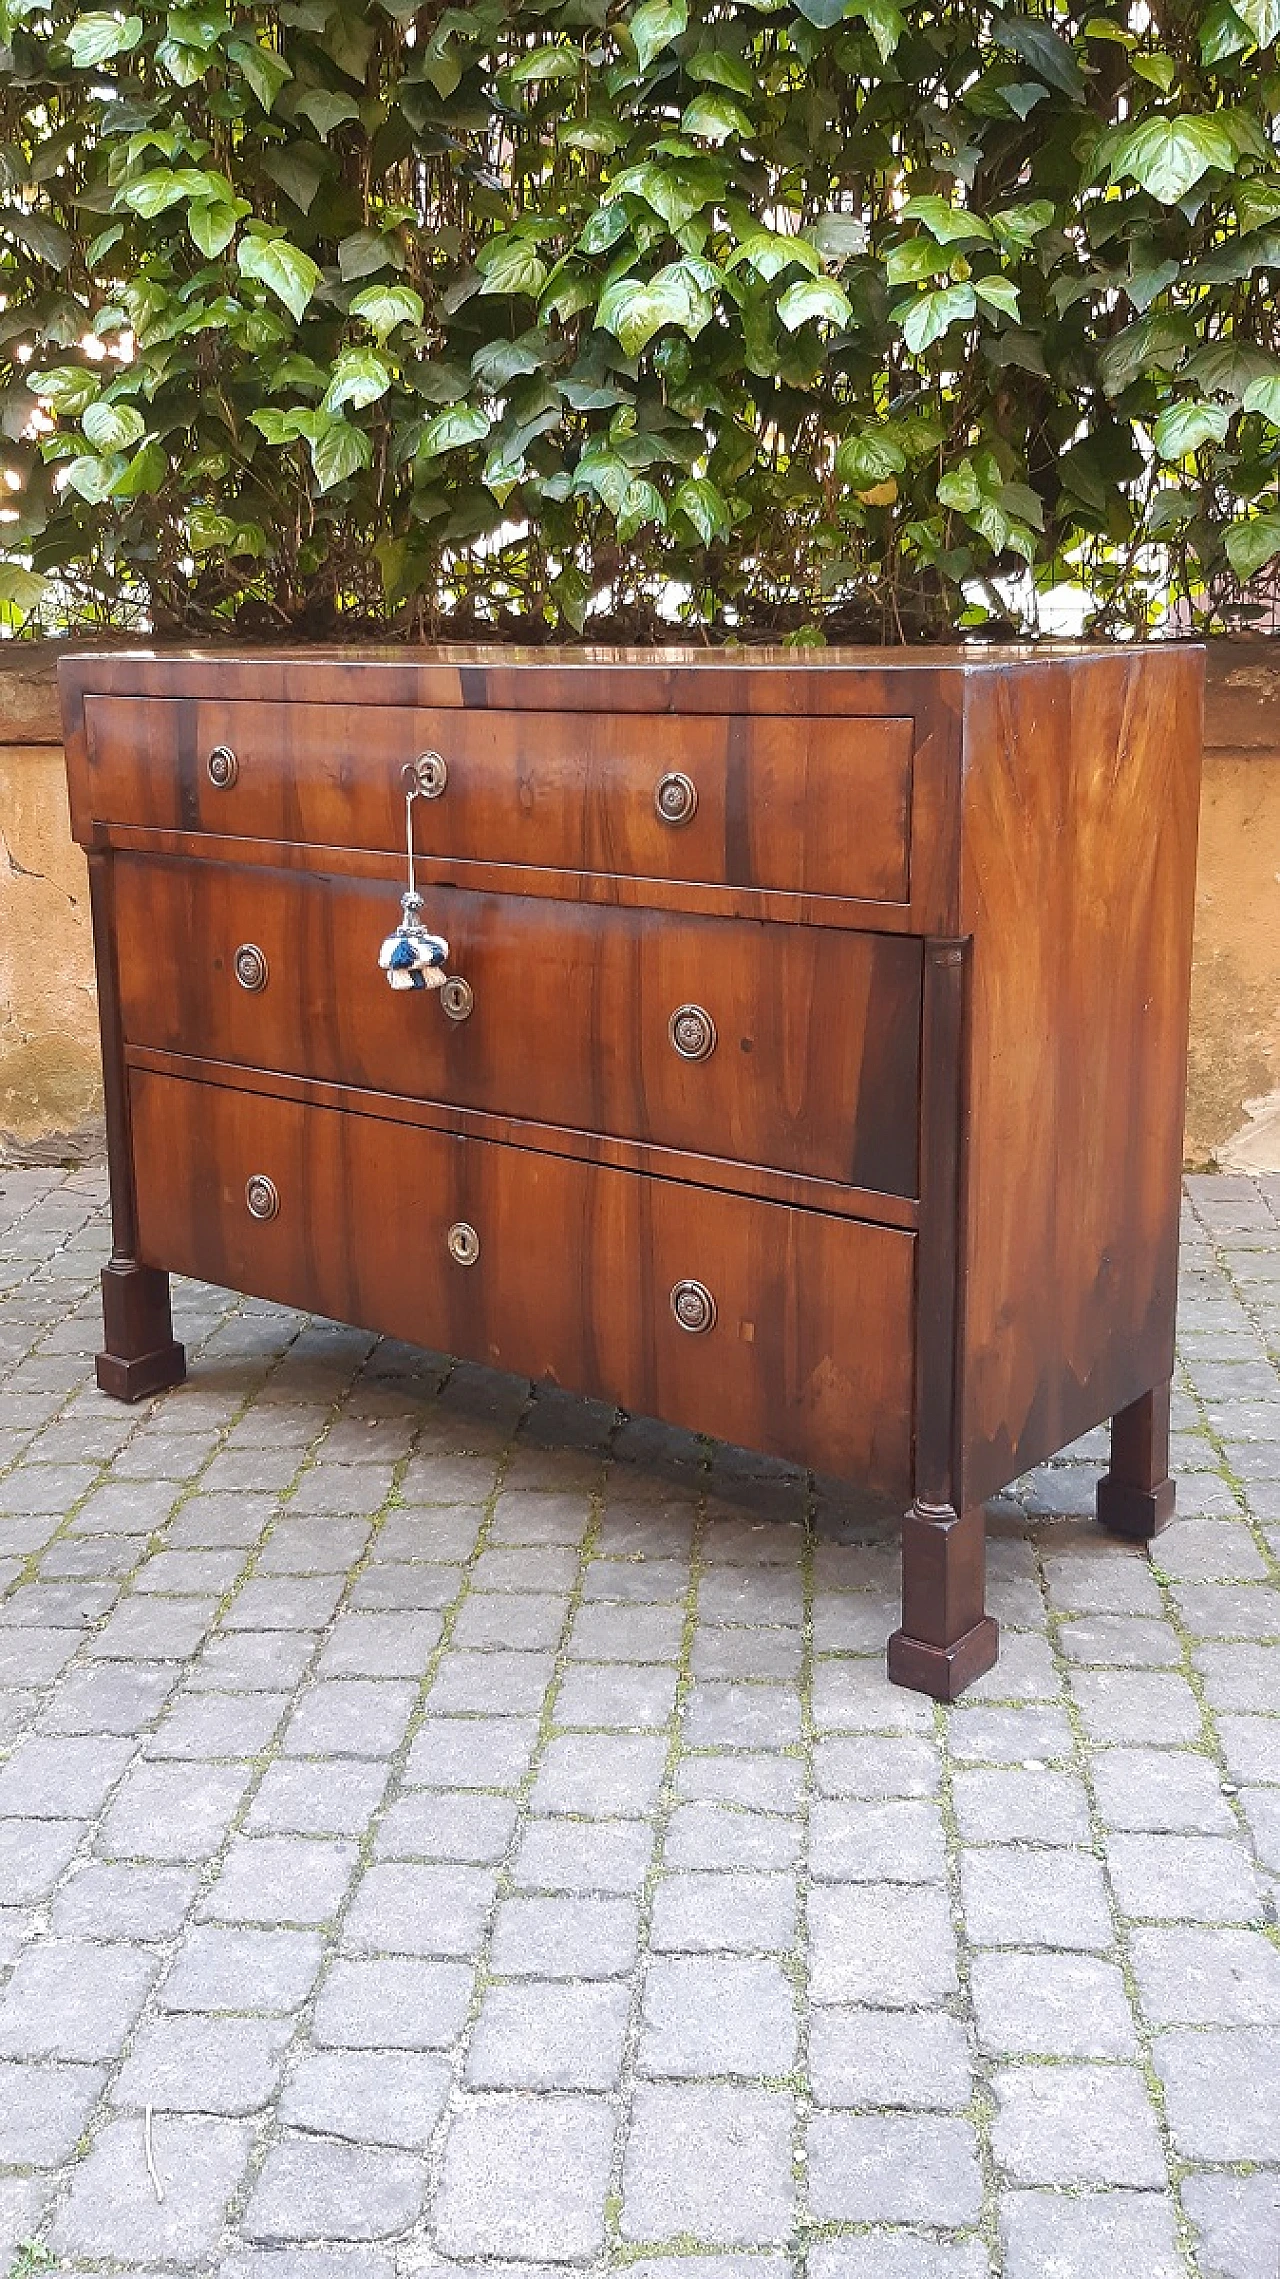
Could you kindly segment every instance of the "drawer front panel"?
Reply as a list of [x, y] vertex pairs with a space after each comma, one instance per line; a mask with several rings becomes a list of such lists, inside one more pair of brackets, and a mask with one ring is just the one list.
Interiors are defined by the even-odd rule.
[[439, 796], [415, 802], [415, 830], [423, 853], [462, 860], [616, 876], [720, 884], [904, 904], [907, 900], [912, 724], [908, 719], [569, 714], [94, 696], [86, 698], [87, 814], [75, 816], [81, 830], [91, 821], [393, 852], [405, 844], [403, 766], [427, 750], [444, 756], [448, 778]]
[[129, 1080], [143, 1261], [515, 1371], [836, 1473], [856, 1473], [895, 1495], [906, 1493], [910, 1446], [913, 1237], [903, 1232], [522, 1150], [135, 1070]]
[[[376, 961], [380, 942], [399, 916], [396, 894], [377, 881], [135, 856], [115, 857], [121, 1009], [128, 1043], [596, 1132], [908, 1197], [916, 1193], [922, 951], [910, 937], [612, 909], [428, 887], [424, 921], [450, 941], [449, 971], [469, 983], [474, 1002], [467, 1018], [451, 1021], [437, 992], [392, 992]], [[239, 949], [259, 952], [244, 980], [236, 978]], [[681, 1007], [694, 1015], [672, 1034]]]

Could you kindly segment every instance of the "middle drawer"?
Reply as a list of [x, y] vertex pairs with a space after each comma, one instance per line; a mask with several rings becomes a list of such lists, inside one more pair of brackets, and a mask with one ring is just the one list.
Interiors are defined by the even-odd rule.
[[473, 1000], [465, 1019], [450, 1019], [438, 992], [392, 991], [378, 965], [379, 945], [399, 919], [397, 892], [386, 883], [351, 877], [118, 854], [114, 865], [122, 1019], [126, 1043], [719, 1157], [908, 1198], [916, 1195], [922, 948], [912, 937], [598, 907], [429, 887], [423, 922], [450, 941], [449, 973], [466, 980]]

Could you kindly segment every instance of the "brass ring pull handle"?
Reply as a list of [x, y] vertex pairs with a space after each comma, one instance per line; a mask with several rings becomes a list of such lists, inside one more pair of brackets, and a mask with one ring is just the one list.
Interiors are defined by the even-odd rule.
[[242, 988], [251, 993], [259, 992], [266, 987], [269, 977], [268, 963], [264, 952], [255, 943], [243, 943], [235, 951], [233, 965], [236, 980]]
[[219, 745], [212, 749], [207, 757], [206, 770], [210, 781], [217, 789], [229, 789], [235, 784], [239, 773], [239, 764], [235, 753], [229, 746]]
[[716, 1303], [710, 1290], [700, 1280], [684, 1279], [676, 1283], [672, 1289], [670, 1299], [672, 1312], [678, 1325], [689, 1334], [701, 1334], [713, 1329], [717, 1316]]
[[430, 799], [438, 798], [445, 792], [448, 782], [448, 765], [443, 755], [433, 750], [419, 755], [416, 759], [405, 764], [401, 772], [401, 782], [407, 792]]
[[660, 821], [672, 827], [683, 826], [692, 820], [698, 805], [697, 787], [691, 778], [682, 771], [667, 771], [659, 778], [654, 795], [655, 810]]
[[716, 1049], [717, 1029], [711, 1014], [699, 1005], [690, 1003], [678, 1007], [671, 1016], [668, 1027], [671, 1044], [678, 1055], [686, 1061], [697, 1063], [706, 1061]]
[[274, 1181], [267, 1174], [254, 1174], [247, 1180], [245, 1188], [245, 1201], [251, 1216], [260, 1221], [269, 1221], [278, 1214], [280, 1207], [280, 1197]]

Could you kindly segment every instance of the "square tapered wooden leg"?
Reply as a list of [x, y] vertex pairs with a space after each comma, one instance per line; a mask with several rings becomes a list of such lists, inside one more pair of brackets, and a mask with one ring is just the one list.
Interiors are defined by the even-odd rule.
[[904, 1519], [902, 1537], [902, 1627], [890, 1637], [886, 1658], [890, 1681], [949, 1703], [997, 1661], [998, 1625], [985, 1611], [985, 1517], [981, 1505], [959, 1515], [950, 1507], [917, 1502]]
[[1097, 1516], [1103, 1528], [1132, 1540], [1149, 1541], [1174, 1518], [1176, 1487], [1168, 1472], [1170, 1389], [1168, 1381], [1116, 1413], [1112, 1420], [1110, 1468], [1097, 1487]]
[[137, 1402], [184, 1380], [185, 1354], [182, 1344], [173, 1338], [168, 1275], [128, 1260], [112, 1260], [102, 1273], [105, 1348], [96, 1357], [96, 1382], [105, 1393], [127, 1402]]

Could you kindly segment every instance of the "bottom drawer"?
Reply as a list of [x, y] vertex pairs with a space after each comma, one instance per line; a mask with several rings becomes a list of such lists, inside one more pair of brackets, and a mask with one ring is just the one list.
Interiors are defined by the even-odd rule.
[[914, 1237], [892, 1229], [350, 1113], [134, 1069], [130, 1092], [142, 1260], [617, 1402], [620, 1406], [905, 1494], [910, 1470]]

